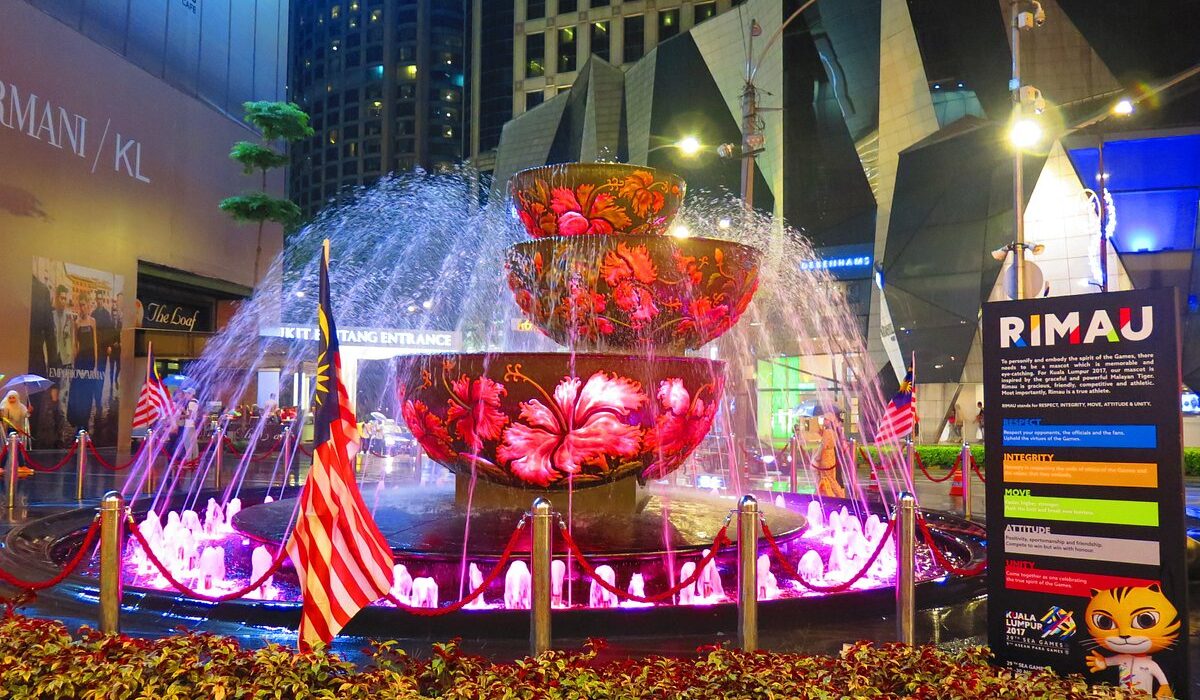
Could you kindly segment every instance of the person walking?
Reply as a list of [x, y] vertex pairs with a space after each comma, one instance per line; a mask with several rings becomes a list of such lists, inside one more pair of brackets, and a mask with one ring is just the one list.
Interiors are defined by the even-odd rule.
[[820, 416], [820, 444], [811, 464], [818, 478], [817, 491], [818, 496], [827, 497], [846, 498], [846, 492], [837, 479], [837, 471], [838, 463], [837, 450], [840, 437], [840, 411], [835, 408]]
[[980, 442], [984, 441], [984, 405], [981, 401], [977, 403], [977, 414], [975, 418], [975, 422], [977, 425], [977, 435]]

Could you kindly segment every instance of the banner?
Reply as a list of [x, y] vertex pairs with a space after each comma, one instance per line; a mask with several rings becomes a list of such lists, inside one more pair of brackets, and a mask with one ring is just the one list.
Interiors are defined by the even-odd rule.
[[124, 276], [35, 256], [33, 263], [30, 332], [29, 372], [52, 380], [52, 388], [31, 395], [30, 434], [35, 448], [53, 448], [67, 445], [79, 429], [86, 429], [98, 446], [114, 446], [117, 440], [120, 396], [122, 307], [124, 292]]
[[989, 642], [1000, 663], [1019, 669], [1050, 667], [1060, 674], [1080, 673], [1090, 680], [1139, 688], [1154, 695], [1188, 695], [1188, 618], [1180, 399], [1180, 353], [1175, 290], [1158, 289], [989, 303], [984, 308], [984, 370], [988, 412], [986, 437], [988, 538]]

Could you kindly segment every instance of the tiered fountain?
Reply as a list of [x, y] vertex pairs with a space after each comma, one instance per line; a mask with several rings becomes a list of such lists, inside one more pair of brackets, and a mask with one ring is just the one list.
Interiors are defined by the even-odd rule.
[[[769, 353], [745, 327], [726, 336], [742, 316], [783, 319], [780, 334], [805, 339], [796, 321], [848, 317], [844, 304], [821, 304], [823, 281], [806, 278], [763, 285], [770, 309], [749, 308], [759, 284], [760, 251], [741, 242], [670, 234], [686, 188], [681, 179], [649, 168], [611, 164], [571, 164], [526, 170], [510, 181], [511, 201], [527, 239], [504, 238], [506, 269], [486, 268], [504, 249], [489, 238], [510, 233], [490, 209], [473, 218], [455, 211], [459, 179], [383, 183], [297, 239], [333, 236], [352, 252], [349, 269], [335, 270], [338, 319], [367, 327], [399, 323], [386, 302], [402, 289], [421, 288], [431, 306], [454, 289], [477, 307], [496, 307], [504, 276], [525, 319], [567, 351], [535, 353], [448, 353], [399, 358], [380, 409], [403, 418], [428, 457], [455, 473], [453, 489], [433, 470], [415, 469], [404, 484], [363, 463], [363, 494], [396, 558], [394, 595], [411, 605], [435, 608], [473, 589], [496, 563], [517, 523], [537, 495], [549, 498], [600, 577], [625, 591], [654, 595], [693, 574], [739, 495], [664, 484], [712, 430], [726, 387], [726, 364], [710, 357]], [[155, 493], [132, 504], [143, 531], [174, 576], [209, 594], [235, 590], [264, 571], [293, 524], [296, 489], [276, 481], [277, 464], [256, 475], [244, 458], [223, 490], [207, 489], [208, 466], [183, 470], [176, 453]], [[784, 575], [764, 550], [759, 562], [760, 598], [770, 601], [762, 624], [790, 624], [820, 609], [882, 612], [890, 607], [895, 565], [888, 546], [870, 567], [866, 561], [885, 536], [883, 504], [788, 495], [760, 499], [760, 507], [791, 568], [824, 590], [836, 589], [864, 567], [868, 570], [845, 594], [825, 595]], [[733, 549], [724, 550], [672, 599], [640, 610], [597, 586], [569, 561], [562, 537], [554, 537], [553, 597], [572, 633], [617, 636], [628, 633], [634, 615], [646, 631], [711, 633], [732, 627]], [[499, 581], [466, 610], [443, 617], [418, 617], [383, 605], [357, 617], [349, 633], [505, 636], [523, 632], [528, 600], [527, 540]], [[286, 567], [253, 596], [214, 607], [174, 593], [134, 547], [129, 548], [125, 576], [147, 610], [268, 625], [295, 624], [297, 590], [294, 574]], [[312, 311], [308, 300], [264, 291], [244, 308], [188, 373], [218, 399], [242, 396], [246, 386], [229, 386], [228, 367], [262, 367], [264, 351], [245, 341], [260, 330], [266, 311], [285, 303]], [[78, 541], [93, 512], [85, 508], [33, 522], [9, 534], [8, 547], [34, 563], [62, 561]], [[917, 574], [930, 601], [975, 594], [979, 582], [947, 578], [922, 546]], [[982, 557], [978, 533], [959, 520], [928, 514], [942, 544], [960, 562]], [[311, 347], [291, 347], [288, 373], [312, 359]], [[127, 494], [140, 494], [146, 465], [138, 465], [126, 485]], [[428, 243], [437, 252], [431, 263], [408, 253]], [[397, 262], [380, 264], [370, 256], [398, 250]], [[864, 389], [859, 404], [880, 408], [879, 398]], [[686, 355], [716, 340], [722, 352]], [[753, 221], [729, 232], [745, 241]], [[85, 598], [94, 594], [93, 582], [78, 583]], [[721, 438], [736, 439], [726, 420]]]

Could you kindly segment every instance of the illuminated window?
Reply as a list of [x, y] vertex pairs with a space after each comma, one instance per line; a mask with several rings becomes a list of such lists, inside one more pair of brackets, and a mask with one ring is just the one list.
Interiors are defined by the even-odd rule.
[[558, 30], [558, 60], [557, 67], [559, 73], [570, 72], [576, 70], [576, 52], [575, 27], [565, 27]]
[[536, 77], [544, 75], [545, 41], [543, 33], [537, 33], [526, 36], [526, 77]]
[[659, 23], [659, 40], [661, 41], [675, 36], [679, 33], [680, 15], [679, 9], [661, 10], [658, 15]]
[[407, 79], [414, 80], [417, 78], [418, 70], [416, 64], [410, 64], [403, 67], [403, 74]]
[[334, 145], [338, 143], [338, 129], [330, 129], [328, 133], [328, 144]]
[[333, 5], [330, 10], [330, 15], [331, 19], [338, 19], [340, 15], [340, 5]]
[[382, 9], [376, 9], [371, 11], [369, 17], [369, 22], [376, 23], [380, 21], [382, 16]]
[[609, 21], [603, 21], [601, 22], [595, 22], [590, 25], [591, 47], [591, 53], [607, 61], [610, 59], [610, 46]]
[[695, 6], [694, 11], [695, 22], [699, 23], [713, 17], [717, 14], [716, 2], [707, 2], [705, 3], [699, 3]]

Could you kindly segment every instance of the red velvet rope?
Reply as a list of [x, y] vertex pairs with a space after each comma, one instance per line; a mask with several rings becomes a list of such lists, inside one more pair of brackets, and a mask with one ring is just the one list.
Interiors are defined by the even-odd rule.
[[940, 566], [950, 574], [961, 576], [973, 576], [982, 572], [986, 567], [986, 561], [982, 561], [972, 567], [966, 568], [961, 568], [953, 565], [943, 553], [939, 550], [932, 534], [923, 518], [917, 518], [918, 525], [932, 552], [934, 558]]
[[78, 450], [79, 443], [75, 442], [65, 456], [57, 463], [53, 466], [49, 467], [39, 464], [33, 459], [22, 443], [17, 443], [19, 454], [24, 457], [29, 467], [40, 472], [54, 472], [66, 465], [71, 458]]
[[8, 450], [8, 445], [5, 441], [3, 448], [0, 448], [0, 465], [4, 464], [3, 459], [7, 456]]
[[150, 561], [167, 581], [178, 591], [188, 596], [209, 602], [218, 603], [241, 598], [265, 584], [279, 569], [287, 558], [286, 549], [281, 549], [276, 558], [266, 572], [257, 579], [244, 588], [218, 596], [211, 596], [196, 591], [178, 581], [156, 555], [150, 545], [141, 532], [133, 518], [129, 516], [128, 525], [131, 533], [140, 545]]
[[[275, 453], [281, 442], [281, 439], [276, 439], [264, 452], [257, 455], [251, 454], [250, 461], [261, 461]], [[223, 443], [233, 457], [245, 457], [246, 451], [239, 452], [231, 439], [227, 436], [223, 436]]]
[[98, 515], [93, 521], [86, 533], [79, 549], [58, 574], [47, 580], [40, 582], [26, 581], [0, 569], [0, 580], [12, 586], [31, 592], [52, 587], [62, 582], [74, 572], [89, 554], [99, 534], [100, 525]]
[[309, 457], [313, 457], [313, 451], [304, 449], [303, 444], [297, 444], [297, 449], [303, 454]]
[[986, 484], [986, 479], [984, 474], [979, 465], [974, 458], [972, 453], [970, 458], [971, 462], [971, 468], [974, 473], [979, 477], [980, 481]]
[[150, 440], [144, 440], [139, 447], [125, 464], [117, 466], [106, 461], [99, 453], [94, 443], [88, 439], [88, 447], [94, 459], [103, 467], [111, 471], [121, 471], [131, 466], [139, 459], [150, 443]]
[[775, 558], [784, 570], [784, 574], [796, 580], [807, 588], [816, 592], [827, 593], [835, 593], [845, 591], [864, 576], [881, 554], [884, 548], [891, 540], [891, 535], [895, 528], [895, 521], [889, 521], [887, 528], [876, 548], [859, 571], [846, 582], [831, 586], [825, 586], [808, 582], [800, 574], [788, 561], [780, 549], [764, 519], [762, 523], [763, 534], [769, 545]]
[[935, 483], [942, 483], [952, 478], [958, 470], [961, 460], [961, 453], [955, 460], [949, 473], [945, 476], [941, 478], [936, 478], [929, 473], [919, 453], [914, 452], [913, 457], [917, 465], [928, 479]]
[[398, 608], [418, 616], [428, 617], [439, 616], [458, 611], [483, 594], [500, 575], [515, 549], [524, 526], [524, 521], [520, 521], [514, 530], [505, 548], [495, 566], [476, 589], [461, 599], [448, 606], [435, 608], [426, 608], [407, 605], [399, 600], [389, 593], [385, 598]]
[[727, 535], [728, 524], [724, 525], [714, 539], [708, 555], [698, 561], [694, 573], [669, 589], [653, 595], [643, 597], [631, 594], [609, 583], [597, 574], [569, 533], [568, 529], [564, 523], [560, 523], [560, 531], [569, 550], [584, 571], [597, 585], [620, 598], [639, 603], [651, 604], [660, 602], [674, 596], [687, 587], [694, 584], [702, 574], [710, 562], [714, 560], [723, 545], [729, 542]]

